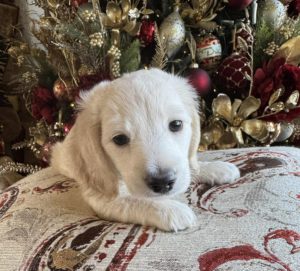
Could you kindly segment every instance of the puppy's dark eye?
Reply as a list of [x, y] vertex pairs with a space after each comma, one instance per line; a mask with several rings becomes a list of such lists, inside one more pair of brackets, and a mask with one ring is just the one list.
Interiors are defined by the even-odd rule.
[[169, 127], [170, 131], [175, 132], [176, 132], [180, 131], [183, 127], [183, 122], [180, 120], [175, 120], [169, 123]]
[[113, 141], [116, 145], [121, 146], [128, 144], [130, 140], [126, 135], [122, 134], [118, 135], [113, 137]]

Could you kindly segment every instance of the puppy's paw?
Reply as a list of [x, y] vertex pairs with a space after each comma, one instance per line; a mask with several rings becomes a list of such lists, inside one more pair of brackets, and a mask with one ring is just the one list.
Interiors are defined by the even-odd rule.
[[213, 186], [214, 185], [220, 185], [234, 182], [236, 179], [240, 177], [240, 172], [238, 168], [233, 164], [228, 162], [217, 161], [215, 162], [200, 163], [200, 169], [199, 176], [203, 182], [207, 183]]
[[154, 218], [155, 226], [165, 231], [176, 231], [183, 230], [190, 227], [194, 225], [196, 221], [196, 217], [194, 213], [187, 205], [177, 201], [173, 200], [165, 199], [167, 200], [160, 200], [156, 202], [156, 209], [157, 211]]

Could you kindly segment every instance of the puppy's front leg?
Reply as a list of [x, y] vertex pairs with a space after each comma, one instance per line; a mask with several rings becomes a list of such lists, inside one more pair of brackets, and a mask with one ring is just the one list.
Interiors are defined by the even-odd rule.
[[197, 176], [195, 177], [199, 177], [201, 181], [210, 185], [220, 185], [233, 182], [238, 178], [240, 177], [240, 172], [238, 168], [233, 164], [228, 162], [216, 161], [214, 162], [199, 162], [198, 165], [198, 169], [196, 174]]
[[83, 193], [85, 199], [97, 214], [101, 218], [108, 220], [126, 223], [132, 223], [144, 225], [153, 226], [165, 231], [178, 231], [192, 226], [195, 222], [196, 218], [192, 210], [186, 205], [175, 200], [167, 199], [136, 198], [129, 196], [110, 198], [105, 197], [104, 195], [94, 190], [90, 189]]

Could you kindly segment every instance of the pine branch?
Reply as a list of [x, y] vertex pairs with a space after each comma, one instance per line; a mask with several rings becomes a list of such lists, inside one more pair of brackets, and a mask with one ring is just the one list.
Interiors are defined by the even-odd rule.
[[150, 66], [162, 69], [166, 66], [167, 62], [166, 51], [166, 46], [164, 42], [160, 38], [158, 28], [156, 24], [155, 25], [155, 31], [154, 36], [156, 43], [155, 54], [151, 62]]
[[139, 69], [141, 59], [140, 56], [140, 43], [137, 39], [132, 42], [131, 43], [127, 48], [123, 50], [121, 57], [120, 62], [121, 73], [132, 72]]

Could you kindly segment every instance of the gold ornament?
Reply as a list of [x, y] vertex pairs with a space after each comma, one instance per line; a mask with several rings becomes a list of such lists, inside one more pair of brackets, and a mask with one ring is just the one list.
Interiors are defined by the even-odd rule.
[[137, 9], [137, 5], [136, 0], [133, 4], [130, 0], [123, 0], [119, 3], [112, 1], [108, 1], [106, 8], [106, 14], [101, 13], [101, 18], [103, 25], [107, 28], [112, 29], [112, 37], [113, 43], [119, 47], [120, 41], [120, 30], [127, 32], [129, 35], [136, 36], [140, 28], [140, 22], [136, 21], [145, 8], [144, 6], [141, 10]]
[[267, 48], [263, 49], [263, 52], [268, 55], [271, 56], [272, 56], [276, 53], [279, 48], [279, 47], [273, 40], [271, 43], [270, 41], [267, 45]]
[[276, 90], [271, 96], [268, 103], [268, 107], [267, 105], [264, 110], [264, 115], [266, 114], [270, 114], [277, 113], [284, 110], [287, 111], [296, 107], [298, 103], [300, 95], [298, 90], [293, 91], [290, 95], [285, 102], [281, 101], [278, 101], [280, 97], [284, 94], [284, 89], [282, 88], [280, 88]]
[[264, 5], [262, 9], [262, 18], [267, 24], [276, 29], [280, 27], [284, 22], [286, 18], [286, 10], [284, 5], [278, 0], [266, 0]]
[[279, 135], [281, 130], [281, 125], [261, 120], [257, 118], [248, 119], [253, 113], [257, 112], [261, 104], [260, 100], [252, 96], [247, 97], [244, 101], [237, 99], [232, 103], [229, 97], [225, 94], [219, 94], [218, 97], [213, 100], [212, 107], [213, 114], [210, 120], [209, 126], [203, 131], [202, 142], [203, 148], [209, 148], [211, 144], [217, 148], [232, 148], [236, 146], [246, 146], [247, 144], [246, 140], [252, 139], [264, 144], [269, 144], [275, 141]]
[[89, 36], [90, 40], [90, 45], [93, 47], [102, 47], [102, 46], [104, 42], [104, 38], [102, 33], [101, 32], [97, 32], [93, 34], [92, 34]]
[[176, 5], [173, 12], [163, 21], [159, 29], [159, 32], [160, 38], [165, 45], [166, 49], [167, 57], [171, 57], [177, 53], [179, 49], [183, 46], [185, 38], [185, 25], [179, 13], [179, 9], [178, 5]]
[[121, 52], [119, 48], [117, 46], [113, 45], [112, 45], [108, 52], [108, 54], [110, 57], [110, 64], [109, 62], [110, 67], [110, 71], [113, 78], [117, 78], [120, 77], [120, 64], [119, 60], [121, 57]]
[[53, 87], [53, 92], [55, 97], [59, 100], [66, 100], [70, 99], [72, 95], [71, 91], [73, 87], [72, 79], [67, 79], [63, 80], [61, 79], [57, 79], [54, 84]]
[[217, 12], [223, 9], [224, 5], [223, 1], [213, 0], [191, 0], [191, 4], [185, 3], [182, 5], [181, 10], [181, 15], [184, 20], [190, 26], [194, 28], [201, 28], [210, 31], [216, 28], [217, 24], [216, 23], [212, 21], [217, 15]]
[[300, 49], [299, 51], [300, 45], [300, 35], [289, 40], [282, 45], [281, 46], [278, 50], [274, 57], [275, 58], [280, 58], [282, 57], [286, 59], [286, 63], [294, 65], [298, 65], [300, 62]]
[[96, 13], [94, 11], [86, 9], [86, 10], [83, 11], [81, 15], [84, 21], [88, 23], [91, 22], [95, 22], [96, 20]]

